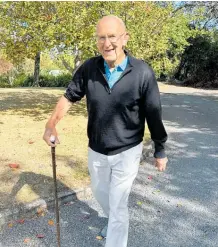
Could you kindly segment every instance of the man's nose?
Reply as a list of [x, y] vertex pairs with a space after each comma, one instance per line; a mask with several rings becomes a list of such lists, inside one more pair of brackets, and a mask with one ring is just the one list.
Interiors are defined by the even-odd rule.
[[106, 37], [105, 38], [104, 46], [107, 47], [111, 46], [112, 44], [109, 39], [110, 38]]

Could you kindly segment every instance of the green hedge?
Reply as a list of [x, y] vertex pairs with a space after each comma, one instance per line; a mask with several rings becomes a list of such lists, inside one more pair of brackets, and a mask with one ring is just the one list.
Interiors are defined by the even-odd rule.
[[1, 75], [0, 78], [0, 88], [10, 88], [11, 86], [7, 76], [3, 75]]
[[[62, 75], [57, 76], [49, 75], [41, 75], [39, 78], [39, 86], [42, 87], [67, 87], [67, 86], [70, 82], [72, 78], [72, 75], [68, 74], [64, 74]], [[0, 87], [4, 88], [9, 87], [29, 87], [33, 86], [34, 82], [33, 76], [27, 76], [24, 74], [20, 74], [14, 79], [13, 84], [14, 85], [10, 85], [10, 84], [8, 76], [0, 76]]]

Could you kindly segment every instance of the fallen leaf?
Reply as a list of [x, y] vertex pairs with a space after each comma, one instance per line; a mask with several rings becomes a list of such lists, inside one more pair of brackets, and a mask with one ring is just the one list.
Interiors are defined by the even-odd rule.
[[31, 140], [27, 143], [32, 144], [35, 142]]
[[39, 234], [35, 237], [40, 238], [44, 238], [46, 236], [42, 234]]
[[23, 219], [21, 219], [17, 221], [19, 224], [24, 224], [25, 220]]
[[13, 227], [13, 223], [8, 223], [8, 227], [11, 227], [9, 228]]
[[30, 238], [26, 238], [25, 240], [24, 238], [24, 243], [28, 243], [30, 240]]
[[54, 221], [53, 220], [49, 220], [48, 223], [48, 224], [52, 226], [53, 224], [54, 226]]
[[178, 202], [177, 207], [181, 207], [182, 205], [183, 204], [179, 203]]
[[155, 194], [161, 192], [159, 191], [161, 190], [156, 190], [151, 193]]
[[45, 214], [46, 208], [40, 207], [41, 208], [37, 208], [37, 215], [40, 216], [45, 216]]
[[96, 236], [97, 241], [98, 240], [102, 240], [104, 238], [101, 236]]
[[11, 168], [17, 168], [15, 169], [19, 168], [19, 164], [14, 163], [10, 163], [8, 166]]
[[138, 200], [137, 205], [141, 206], [143, 204], [140, 200], [139, 202]]
[[152, 178], [152, 176], [148, 176], [148, 179], [151, 180]]

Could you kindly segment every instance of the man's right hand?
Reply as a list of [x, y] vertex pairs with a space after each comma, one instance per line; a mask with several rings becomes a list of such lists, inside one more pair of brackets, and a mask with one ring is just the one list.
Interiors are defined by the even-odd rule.
[[[60, 120], [67, 112], [72, 104], [68, 99], [63, 96], [62, 96], [58, 102], [51, 116], [46, 124], [45, 129], [44, 135], [43, 136], [43, 140], [50, 146], [54, 147], [57, 145], [55, 144], [60, 144], [58, 137], [58, 135], [55, 127], [56, 125]], [[51, 136], [55, 141], [55, 143], [52, 143]]]
[[[46, 128], [43, 136], [43, 139], [49, 146], [54, 147], [57, 145], [55, 144], [60, 144], [58, 137], [57, 132], [55, 127], [51, 128]], [[51, 142], [52, 140], [53, 138], [55, 141], [55, 143]]]

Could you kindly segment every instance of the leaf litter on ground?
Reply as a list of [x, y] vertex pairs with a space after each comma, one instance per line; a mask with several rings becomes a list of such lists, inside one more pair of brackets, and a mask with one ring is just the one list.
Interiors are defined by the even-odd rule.
[[8, 223], [8, 227], [11, 228], [13, 227], [13, 223], [9, 222], [11, 223]]
[[97, 241], [98, 240], [102, 240], [104, 238], [101, 236], [96, 236]]
[[143, 203], [144, 202], [139, 201], [138, 200], [137, 205], [141, 206]]
[[24, 241], [24, 243], [29, 243], [31, 239], [29, 238], [25, 238]]
[[25, 220], [23, 219], [19, 219], [17, 222], [17, 223], [22, 224], [24, 224]]
[[54, 221], [52, 220], [48, 220], [48, 224], [51, 226], [55, 225], [54, 224]]
[[39, 234], [35, 236], [38, 238], [44, 238], [46, 236], [43, 234]]
[[15, 163], [12, 163], [8, 164], [9, 167], [13, 169], [18, 169], [20, 167], [19, 164]]

